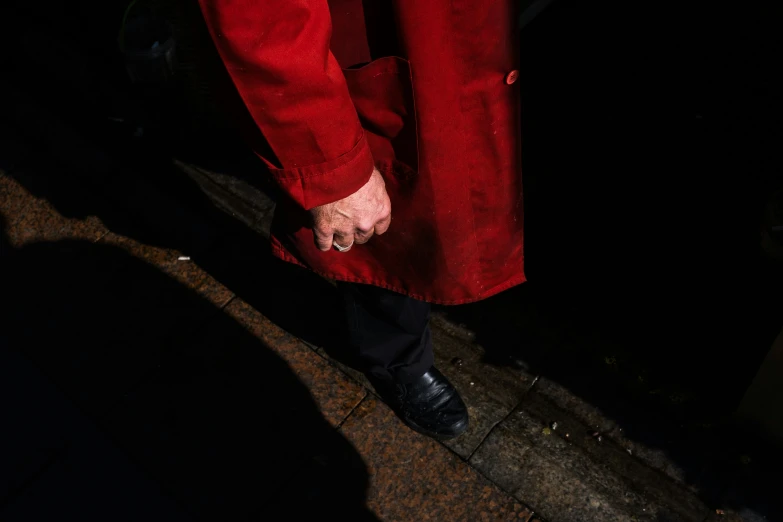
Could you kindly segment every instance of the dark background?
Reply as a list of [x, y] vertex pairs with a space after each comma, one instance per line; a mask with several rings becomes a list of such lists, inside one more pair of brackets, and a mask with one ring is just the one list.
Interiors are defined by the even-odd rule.
[[[529, 283], [483, 303], [445, 310], [451, 317], [472, 329], [494, 363], [531, 366], [638, 426], [639, 437], [664, 446], [671, 426], [724, 419], [733, 411], [780, 328], [783, 309], [781, 265], [761, 248], [761, 231], [770, 225], [763, 213], [781, 187], [780, 156], [775, 146], [781, 138], [780, 82], [774, 73], [781, 41], [771, 13], [758, 6], [727, 14], [649, 3], [627, 5], [556, 0], [522, 31], [520, 87], [523, 95], [523, 150], [526, 215], [526, 267]], [[227, 133], [198, 73], [182, 74], [165, 88], [140, 88], [129, 83], [116, 40], [126, 3], [89, 0], [42, 4], [7, 0], [0, 9], [0, 35], [5, 117], [21, 123], [31, 137], [51, 149], [54, 131], [38, 117], [42, 113], [79, 132], [108, 155], [125, 161], [163, 201], [170, 197], [185, 209], [151, 227], [132, 228], [106, 208], [99, 215], [112, 229], [157, 244], [196, 251], [216, 241], [213, 223], [226, 223], [187, 178], [169, 167], [173, 155], [246, 175], [258, 167], [233, 134]], [[127, 190], [122, 178], [97, 180], [142, 213], [157, 200]], [[178, 36], [193, 19], [172, 4], [160, 3], [157, 12], [172, 19]], [[297, 308], [293, 302], [272, 318], [303, 339], [315, 335], [285, 313]], [[178, 51], [184, 63], [199, 62], [206, 52], [195, 39]], [[253, 266], [222, 271], [238, 287], [255, 276]], [[691, 438], [680, 445], [685, 463], [704, 434], [695, 427]], [[84, 151], [62, 144], [52, 152], [78, 159]], [[324, 293], [323, 286], [293, 278], [304, 292]], [[616, 397], [628, 393], [639, 407], [629, 412]], [[335, 334], [330, 317], [321, 318], [324, 336]], [[251, 180], [273, 194], [264, 178]], [[221, 280], [221, 265], [215, 261], [212, 272]]]

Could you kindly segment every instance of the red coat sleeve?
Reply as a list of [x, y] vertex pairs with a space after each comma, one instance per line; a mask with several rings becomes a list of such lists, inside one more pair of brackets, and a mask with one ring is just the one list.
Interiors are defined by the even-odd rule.
[[220, 55], [241, 97], [276, 158], [264, 158], [279, 186], [305, 209], [339, 200], [355, 192], [368, 181], [373, 169], [373, 159], [340, 68], [329, 49], [331, 22], [326, 0], [199, 0], [205, 20]]

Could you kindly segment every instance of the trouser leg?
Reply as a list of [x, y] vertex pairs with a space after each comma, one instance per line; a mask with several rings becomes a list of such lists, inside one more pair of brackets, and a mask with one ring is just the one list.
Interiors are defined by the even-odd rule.
[[338, 287], [343, 298], [348, 326], [350, 347], [365, 371], [378, 379], [409, 382], [418, 378], [432, 367], [434, 359], [431, 333], [429, 323], [430, 304], [382, 288], [364, 284], [339, 282]]

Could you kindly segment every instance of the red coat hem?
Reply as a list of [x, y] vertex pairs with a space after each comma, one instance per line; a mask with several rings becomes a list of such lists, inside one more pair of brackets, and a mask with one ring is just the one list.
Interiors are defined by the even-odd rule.
[[350, 278], [322, 271], [314, 270], [298, 260], [292, 255], [278, 242], [273, 237], [271, 244], [273, 255], [284, 261], [301, 266], [325, 278], [346, 282], [368, 284], [388, 289], [408, 296], [416, 299], [439, 305], [456, 305], [472, 303], [483, 300], [527, 281], [525, 274], [522, 272], [512, 277], [503, 283], [489, 289], [474, 297], [451, 301], [438, 299], [405, 290], [386, 283], [380, 280], [361, 278]]

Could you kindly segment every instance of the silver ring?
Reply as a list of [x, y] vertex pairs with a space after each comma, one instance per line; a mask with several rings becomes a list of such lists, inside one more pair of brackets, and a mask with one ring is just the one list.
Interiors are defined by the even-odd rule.
[[333, 245], [338, 251], [343, 252], [349, 250], [354, 243], [354, 241], [352, 241], [349, 245], [345, 246], [343, 246], [339, 245], [336, 241], [333, 241]]

